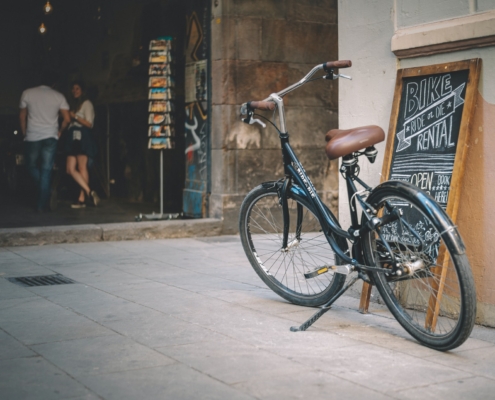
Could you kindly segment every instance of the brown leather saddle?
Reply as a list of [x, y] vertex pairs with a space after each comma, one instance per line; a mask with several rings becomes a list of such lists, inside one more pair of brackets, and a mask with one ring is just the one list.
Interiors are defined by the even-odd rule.
[[374, 125], [359, 127], [345, 130], [335, 129], [331, 130], [326, 134], [325, 139], [328, 142], [325, 149], [327, 157], [331, 160], [337, 159], [352, 153], [374, 145], [385, 140], [385, 134], [382, 128]]

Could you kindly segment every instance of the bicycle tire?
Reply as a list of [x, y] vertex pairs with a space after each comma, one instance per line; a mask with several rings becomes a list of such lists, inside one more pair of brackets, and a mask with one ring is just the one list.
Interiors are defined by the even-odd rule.
[[[339, 264], [340, 260], [331, 248], [321, 228], [320, 223], [303, 197], [296, 199], [293, 193], [289, 197], [288, 202], [290, 213], [290, 227], [287, 252], [282, 250], [283, 215], [275, 182], [255, 187], [246, 197], [241, 205], [239, 226], [241, 239], [244, 250], [253, 268], [268, 287], [283, 298], [297, 305], [310, 306], [319, 306], [331, 299], [334, 295], [345, 283], [345, 275], [334, 273], [330, 268], [319, 275], [316, 271], [324, 271], [325, 267]], [[299, 240], [296, 235], [297, 225], [297, 204], [301, 204], [300, 211], [302, 218]], [[314, 276], [306, 279], [305, 274], [312, 272]]]
[[[372, 278], [381, 296], [391, 312], [404, 329], [422, 344], [440, 351], [445, 351], [458, 347], [469, 337], [474, 325], [476, 313], [476, 297], [474, 281], [461, 237], [449, 217], [433, 198], [409, 183], [389, 181], [377, 187], [368, 198], [368, 202], [382, 215], [387, 213], [386, 200], [391, 205], [401, 209], [403, 213], [400, 219], [384, 225], [379, 228], [383, 238], [389, 245], [398, 262], [407, 268], [409, 272], [401, 277], [393, 277], [380, 273], [373, 273]], [[368, 264], [391, 269], [389, 254], [377, 233], [371, 232], [363, 237], [363, 253]], [[443, 272], [445, 283], [441, 286]]]

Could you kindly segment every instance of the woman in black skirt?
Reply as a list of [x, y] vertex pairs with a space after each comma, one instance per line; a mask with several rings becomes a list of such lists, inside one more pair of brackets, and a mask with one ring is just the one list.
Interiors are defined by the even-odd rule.
[[73, 208], [80, 208], [85, 207], [87, 203], [97, 206], [100, 200], [96, 192], [89, 187], [88, 159], [95, 157], [97, 150], [96, 144], [92, 136], [92, 130], [95, 113], [91, 101], [86, 98], [83, 83], [79, 81], [75, 81], [72, 85], [72, 98], [69, 99], [70, 109], [71, 123], [68, 130], [68, 136], [65, 145], [65, 149], [67, 153], [66, 170], [81, 188], [80, 194], [76, 201], [70, 206]]

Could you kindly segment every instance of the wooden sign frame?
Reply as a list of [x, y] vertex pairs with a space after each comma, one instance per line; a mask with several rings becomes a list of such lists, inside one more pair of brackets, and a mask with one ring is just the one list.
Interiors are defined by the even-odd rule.
[[[397, 75], [386, 146], [382, 169], [381, 182], [389, 179], [395, 145], [397, 124], [402, 96], [404, 78], [426, 76], [450, 72], [469, 70], [464, 101], [464, 106], [461, 118], [451, 181], [449, 196], [446, 209], [447, 213], [455, 223], [457, 216], [460, 198], [460, 190], [464, 172], [469, 140], [475, 108], [482, 61], [479, 57], [469, 60], [425, 66], [401, 69], [397, 70]], [[364, 281], [359, 308], [360, 312], [367, 313], [371, 294], [371, 286]]]

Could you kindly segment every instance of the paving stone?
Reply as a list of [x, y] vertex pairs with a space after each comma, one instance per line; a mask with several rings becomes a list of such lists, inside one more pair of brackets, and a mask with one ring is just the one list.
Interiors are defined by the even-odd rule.
[[433, 384], [416, 388], [410, 389], [406, 391], [399, 391], [392, 394], [394, 398], [407, 400], [408, 399], [421, 399], [425, 400], [432, 399], [447, 399], [451, 400], [472, 399], [488, 399], [493, 398], [493, 394], [495, 390], [495, 383], [493, 380], [481, 377], [466, 378], [457, 379], [439, 384]]
[[143, 398], [152, 399], [163, 399], [186, 400], [194, 399], [211, 400], [225, 399], [232, 400], [242, 400], [253, 399], [253, 397], [245, 394], [238, 390], [216, 380], [189, 367], [179, 364], [150, 368], [142, 370], [127, 371], [109, 374], [104, 374], [85, 376], [81, 378], [85, 385], [102, 397], [109, 400], [114, 399], [119, 400]]
[[221, 310], [226, 303], [222, 301], [204, 296], [186, 289], [172, 286], [165, 286], [164, 288], [154, 289], [139, 289], [139, 288], [124, 290], [118, 293], [122, 299], [126, 299], [137, 305], [166, 314], [175, 315], [196, 315], [197, 313], [208, 314], [210, 310]]
[[[7, 280], [2, 276], [8, 275], [5, 273], [0, 273], [0, 300], [7, 299], [30, 297], [34, 296], [34, 294], [28, 290]], [[13, 274], [16, 275], [18, 274]]]
[[21, 303], [5, 308], [0, 309], [0, 327], [23, 343], [28, 345], [80, 338], [107, 335], [112, 334], [112, 332], [98, 324], [44, 299], [37, 297]]
[[111, 223], [94, 225], [90, 224], [83, 225], [51, 226], [0, 229], [0, 246], [34, 246], [52, 244], [57, 244], [127, 240], [152, 239], [181, 237], [217, 235], [221, 233], [222, 225], [221, 220], [205, 218], [197, 220], [179, 220], [142, 222], [138, 224], [134, 222]]
[[32, 349], [61, 369], [68, 372], [72, 376], [90, 375], [132, 370], [145, 369], [158, 366], [173, 364], [175, 361], [159, 353], [120, 335], [115, 334], [110, 336], [87, 338], [44, 344], [32, 346]]
[[67, 292], [59, 294], [47, 295], [50, 300], [55, 303], [87, 317], [92, 320], [101, 323], [109, 321], [129, 318], [147, 313], [155, 313], [150, 308], [128, 301], [125, 299], [102, 291], [91, 287], [83, 287], [79, 291]]
[[298, 357], [317, 357], [332, 350], [346, 347], [362, 345], [362, 342], [341, 336], [337, 334], [321, 331], [292, 332], [287, 328], [276, 333], [276, 335], [262, 335], [254, 337], [243, 336], [242, 340], [247, 343], [251, 343], [267, 351], [287, 358], [291, 360], [297, 360]]
[[5, 360], [0, 360], [0, 389], [1, 397], [5, 399], [33, 399], [37, 400], [46, 399], [46, 400], [75, 398], [79, 397], [86, 398], [91, 398], [91, 392], [80, 383], [41, 357], [29, 357]]
[[146, 282], [146, 279], [141, 279], [137, 276], [113, 267], [105, 266], [95, 267], [85, 269], [79, 268], [53, 268], [53, 270], [63, 274], [65, 276], [79, 283], [88, 285], [94, 287], [131, 284], [141, 283]]
[[288, 359], [233, 339], [224, 337], [213, 341], [207, 341], [157, 349], [162, 353], [207, 375], [229, 384], [233, 384], [247, 380], [259, 378], [268, 379], [277, 375], [293, 374], [305, 370], [305, 367], [293, 362]]
[[298, 399], [302, 400], [309, 399], [367, 399], [371, 400], [380, 399], [390, 399], [390, 397], [362, 386], [358, 383], [333, 376], [322, 370], [302, 370], [297, 373], [283, 376], [276, 376], [272, 377], [268, 380], [256, 379], [252, 379], [235, 384], [234, 387], [252, 395], [258, 399], [269, 400], [277, 400], [281, 398], [281, 391], [283, 391], [283, 399]]
[[162, 315], [144, 316], [123, 320], [106, 322], [105, 325], [114, 331], [135, 341], [152, 348], [158, 348], [168, 346], [174, 346], [202, 342], [206, 340], [215, 340], [221, 338], [221, 335], [209, 329], [193, 323], [183, 321], [170, 315]]
[[197, 220], [175, 220], [165, 221], [143, 222], [137, 224], [134, 222], [110, 224], [100, 224], [103, 240], [108, 241], [124, 240], [147, 239], [170, 238], [176, 238], [200, 235], [200, 236], [217, 235], [221, 233], [221, 220], [205, 218]]
[[20, 256], [37, 264], [43, 266], [49, 265], [50, 266], [61, 265], [80, 264], [87, 263], [91, 261], [85, 254], [79, 254], [65, 249], [59, 246], [53, 246], [49, 247], [42, 247], [38, 249], [31, 247], [16, 251]]
[[0, 331], [0, 360], [24, 357], [34, 356], [37, 355], [27, 347], [10, 335], [1, 330]]
[[76, 226], [35, 227], [25, 228], [8, 228], [0, 229], [0, 246], [36, 246], [42, 244], [64, 243], [69, 242], [77, 243], [86, 241], [91, 242], [95, 242], [102, 239], [102, 229], [95, 225], [78, 225]]
[[24, 260], [20, 262], [12, 262], [6, 263], [0, 267], [1, 275], [2, 278], [14, 277], [33, 276], [51, 274], [51, 270], [45, 267], [40, 266], [28, 260]]
[[440, 364], [447, 367], [455, 368], [461, 371], [468, 371], [473, 374], [491, 379], [495, 379], [495, 369], [493, 368], [495, 357], [495, 345], [476, 349], [464, 350], [461, 347], [447, 353], [438, 353], [425, 359]]
[[[473, 376], [469, 373], [422, 359], [369, 344], [364, 344], [328, 350], [318, 356], [299, 356], [294, 359], [312, 368], [318, 368], [341, 378], [360, 382], [364, 386], [370, 389], [384, 393], [401, 389], [409, 388], [447, 381], [454, 379], [460, 379]], [[414, 373], [406, 373], [406, 371], [414, 371]]]

